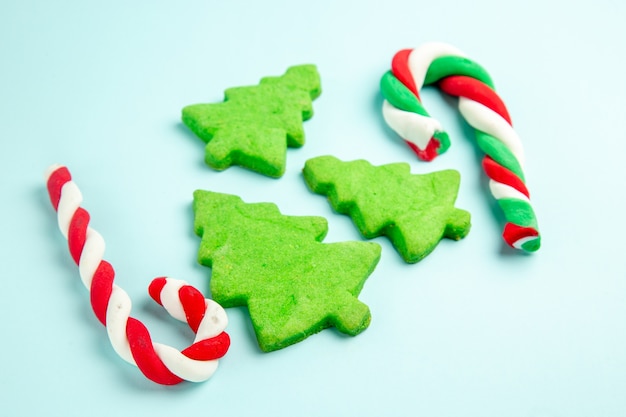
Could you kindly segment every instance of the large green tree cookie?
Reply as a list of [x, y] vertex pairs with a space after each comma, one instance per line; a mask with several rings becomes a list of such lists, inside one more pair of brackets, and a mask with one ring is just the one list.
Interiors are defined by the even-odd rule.
[[261, 79], [260, 84], [255, 86], [236, 87], [225, 90], [224, 103], [198, 104], [187, 106], [182, 110], [182, 120], [197, 136], [207, 143], [205, 150], [205, 162], [216, 170], [223, 170], [232, 165], [239, 165], [271, 177], [281, 177], [285, 171], [287, 147], [300, 147], [306, 142], [302, 122], [312, 117], [313, 113], [312, 100], [318, 97], [321, 92], [319, 73], [314, 65], [301, 65], [289, 68], [284, 75], [277, 77], [268, 77]]
[[327, 220], [321, 217], [285, 216], [271, 203], [246, 204], [237, 196], [199, 190], [194, 193], [195, 231], [202, 238], [198, 258], [201, 264], [212, 267], [210, 286], [213, 299], [224, 307], [247, 306], [259, 345], [263, 351], [273, 351], [301, 341], [310, 335], [332, 326], [349, 335], [357, 335], [369, 325], [371, 318], [369, 308], [357, 299], [365, 281], [375, 267], [380, 257], [381, 248], [378, 244], [366, 242], [321, 243], [327, 232]]
[[443, 237], [457, 240], [466, 236], [470, 228], [470, 214], [466, 211], [454, 207], [460, 182], [460, 176], [457, 171], [448, 170], [422, 175], [411, 174], [409, 165], [405, 163], [396, 163], [379, 166], [374, 166], [364, 160], [345, 162], [331, 156], [321, 156], [307, 161], [304, 168], [304, 177], [309, 187], [316, 193], [328, 196], [332, 206], [337, 212], [349, 215], [363, 236], [369, 238], [386, 235], [403, 258], [408, 263], [415, 263], [422, 259], [432, 251]]

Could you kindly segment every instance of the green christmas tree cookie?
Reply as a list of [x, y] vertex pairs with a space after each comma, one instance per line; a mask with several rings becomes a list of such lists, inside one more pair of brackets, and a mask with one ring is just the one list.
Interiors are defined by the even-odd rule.
[[246, 204], [238, 196], [199, 190], [194, 193], [195, 231], [202, 238], [198, 256], [199, 262], [212, 268], [210, 286], [213, 299], [224, 307], [247, 306], [259, 345], [263, 351], [277, 350], [298, 342], [313, 334], [331, 326], [348, 335], [357, 335], [369, 326], [371, 318], [369, 308], [357, 299], [365, 281], [375, 267], [380, 257], [381, 248], [378, 244], [366, 242], [321, 243], [327, 232], [327, 220], [321, 217], [284, 216], [273, 203]]
[[331, 156], [321, 156], [307, 161], [303, 170], [305, 180], [312, 191], [327, 196], [332, 206], [337, 212], [349, 215], [363, 236], [369, 238], [386, 235], [403, 258], [408, 263], [418, 262], [431, 252], [443, 237], [457, 240], [466, 236], [470, 228], [470, 213], [454, 207], [460, 181], [458, 171], [448, 170], [422, 175], [411, 174], [409, 164], [397, 163], [379, 166], [374, 166], [364, 160], [345, 162]]
[[267, 77], [262, 79], [259, 85], [230, 88], [225, 91], [224, 103], [200, 104], [186, 106], [182, 111], [182, 121], [200, 138], [207, 143], [205, 150], [205, 162], [216, 170], [223, 170], [232, 165], [239, 165], [271, 177], [281, 177], [285, 171], [287, 147], [300, 147], [306, 142], [302, 122], [312, 117], [313, 113], [312, 100], [318, 97], [321, 92], [319, 73], [314, 65], [302, 65], [289, 68], [284, 75], [277, 77]]

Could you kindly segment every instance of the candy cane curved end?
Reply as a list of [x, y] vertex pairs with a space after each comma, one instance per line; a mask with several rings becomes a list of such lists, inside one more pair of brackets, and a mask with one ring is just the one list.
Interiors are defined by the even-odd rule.
[[421, 102], [420, 91], [424, 85], [437, 84], [443, 92], [459, 98], [459, 111], [469, 125], [475, 129], [479, 147], [486, 155], [483, 167], [490, 180], [490, 188], [493, 196], [498, 202], [504, 213], [506, 221], [503, 233], [504, 241], [511, 247], [531, 253], [539, 249], [541, 240], [534, 211], [530, 205], [530, 198], [523, 173], [524, 155], [521, 141], [514, 129], [506, 106], [495, 91], [491, 77], [486, 70], [455, 47], [444, 43], [431, 42], [414, 49], [404, 49], [396, 53], [392, 60], [391, 69], [381, 78], [381, 89], [383, 97], [383, 119], [408, 145], [421, 160], [429, 161], [448, 150], [449, 139], [439, 122], [430, 116]]
[[132, 305], [130, 297], [122, 288], [114, 284], [114, 271], [111, 265], [103, 259], [105, 246], [103, 237], [88, 225], [90, 218], [89, 213], [81, 207], [82, 197], [67, 168], [61, 165], [53, 165], [45, 171], [45, 179], [52, 206], [56, 210], [60, 229], [68, 242], [69, 250], [78, 267], [81, 280], [90, 293], [91, 305], [95, 315], [106, 328], [111, 345], [117, 354], [127, 362], [138, 367], [145, 376], [154, 382], [166, 385], [176, 384], [183, 381], [201, 382], [210, 378], [218, 367], [218, 359], [225, 355], [230, 345], [230, 338], [225, 331], [228, 321], [225, 311], [217, 302], [206, 298], [196, 289], [183, 281], [165, 277], [156, 278], [150, 285], [148, 291], [151, 297], [165, 308], [172, 317], [187, 323], [196, 334], [193, 344], [182, 351], [160, 343], [153, 343], [145, 325], [130, 316]]

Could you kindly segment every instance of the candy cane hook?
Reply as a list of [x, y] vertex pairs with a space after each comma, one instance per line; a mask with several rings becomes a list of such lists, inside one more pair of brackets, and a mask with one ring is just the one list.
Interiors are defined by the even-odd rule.
[[52, 205], [57, 212], [59, 227], [68, 242], [70, 254], [78, 266], [81, 279], [90, 293], [92, 309], [100, 322], [106, 327], [111, 344], [118, 355], [128, 362], [138, 367], [147, 378], [159, 384], [172, 385], [184, 381], [200, 382], [209, 379], [217, 368], [218, 360], [226, 354], [230, 344], [229, 336], [224, 330], [227, 324], [227, 316], [222, 307], [212, 300], [204, 298], [198, 290], [182, 281], [164, 277], [153, 280], [149, 287], [149, 292], [153, 299], [160, 304], [176, 319], [187, 322], [196, 335], [194, 343], [182, 351], [160, 343], [153, 343], [146, 327], [138, 320], [130, 317], [131, 301], [127, 293], [121, 288], [113, 283], [115, 274], [112, 265], [102, 259], [104, 252], [104, 241], [100, 234], [89, 226], [90, 217], [88, 212], [81, 207], [82, 195], [65, 166], [53, 165], [46, 173], [47, 186]]
[[445, 93], [459, 97], [459, 110], [467, 122], [475, 129], [478, 146], [486, 154], [483, 160], [483, 168], [490, 180], [490, 191], [503, 211], [506, 221], [503, 233], [504, 242], [515, 248], [530, 252], [538, 250], [540, 246], [540, 237], [536, 218], [525, 182], [523, 167], [524, 157], [520, 139], [513, 129], [510, 116], [502, 100], [496, 93], [490, 75], [479, 65], [466, 57], [461, 51], [450, 45], [442, 43], [427, 43], [415, 49], [400, 50], [392, 59], [392, 69], [384, 75], [381, 81], [381, 88], [384, 99], [383, 106], [383, 116], [388, 125], [403, 138], [420, 159], [430, 161], [447, 150], [450, 144], [448, 136], [439, 122], [432, 118], [422, 105], [419, 92], [423, 86], [436, 83]]

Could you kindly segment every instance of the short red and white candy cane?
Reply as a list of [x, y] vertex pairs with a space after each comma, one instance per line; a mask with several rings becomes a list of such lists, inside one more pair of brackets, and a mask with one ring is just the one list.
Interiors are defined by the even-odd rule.
[[486, 155], [483, 160], [483, 168], [490, 180], [490, 190], [502, 209], [506, 220], [503, 237], [508, 245], [532, 253], [540, 248], [540, 237], [536, 218], [525, 182], [523, 167], [524, 157], [520, 139], [512, 126], [511, 119], [505, 105], [496, 92], [490, 76], [480, 65], [469, 59], [455, 47], [444, 43], [427, 43], [415, 49], [400, 50], [392, 59], [392, 69], [385, 74], [381, 81], [381, 88], [384, 99], [383, 116], [388, 125], [403, 138], [420, 159], [430, 161], [447, 150], [450, 144], [449, 138], [439, 122], [431, 117], [422, 105], [419, 92], [424, 85], [436, 84], [446, 93], [459, 97], [459, 110], [467, 122], [475, 129], [478, 145]]
[[184, 381], [201, 382], [211, 377], [217, 368], [219, 359], [226, 354], [230, 344], [229, 336], [224, 330], [227, 324], [227, 317], [223, 308], [213, 300], [207, 299], [196, 289], [182, 281], [164, 277], [155, 279], [149, 286], [149, 292], [153, 299], [163, 306], [174, 318], [186, 322], [196, 334], [193, 344], [182, 351], [160, 343], [153, 343], [145, 325], [135, 318], [130, 317], [131, 301], [127, 293], [114, 283], [115, 273], [110, 263], [103, 259], [105, 244], [101, 235], [89, 226], [90, 217], [88, 212], [81, 207], [82, 195], [66, 167], [54, 165], [46, 172], [47, 186], [52, 205], [57, 212], [59, 227], [68, 242], [70, 255], [78, 266], [81, 280], [90, 293], [92, 309], [100, 322], [106, 327], [110, 341], [116, 353], [129, 363], [136, 365], [147, 378], [159, 384], [172, 385]]

